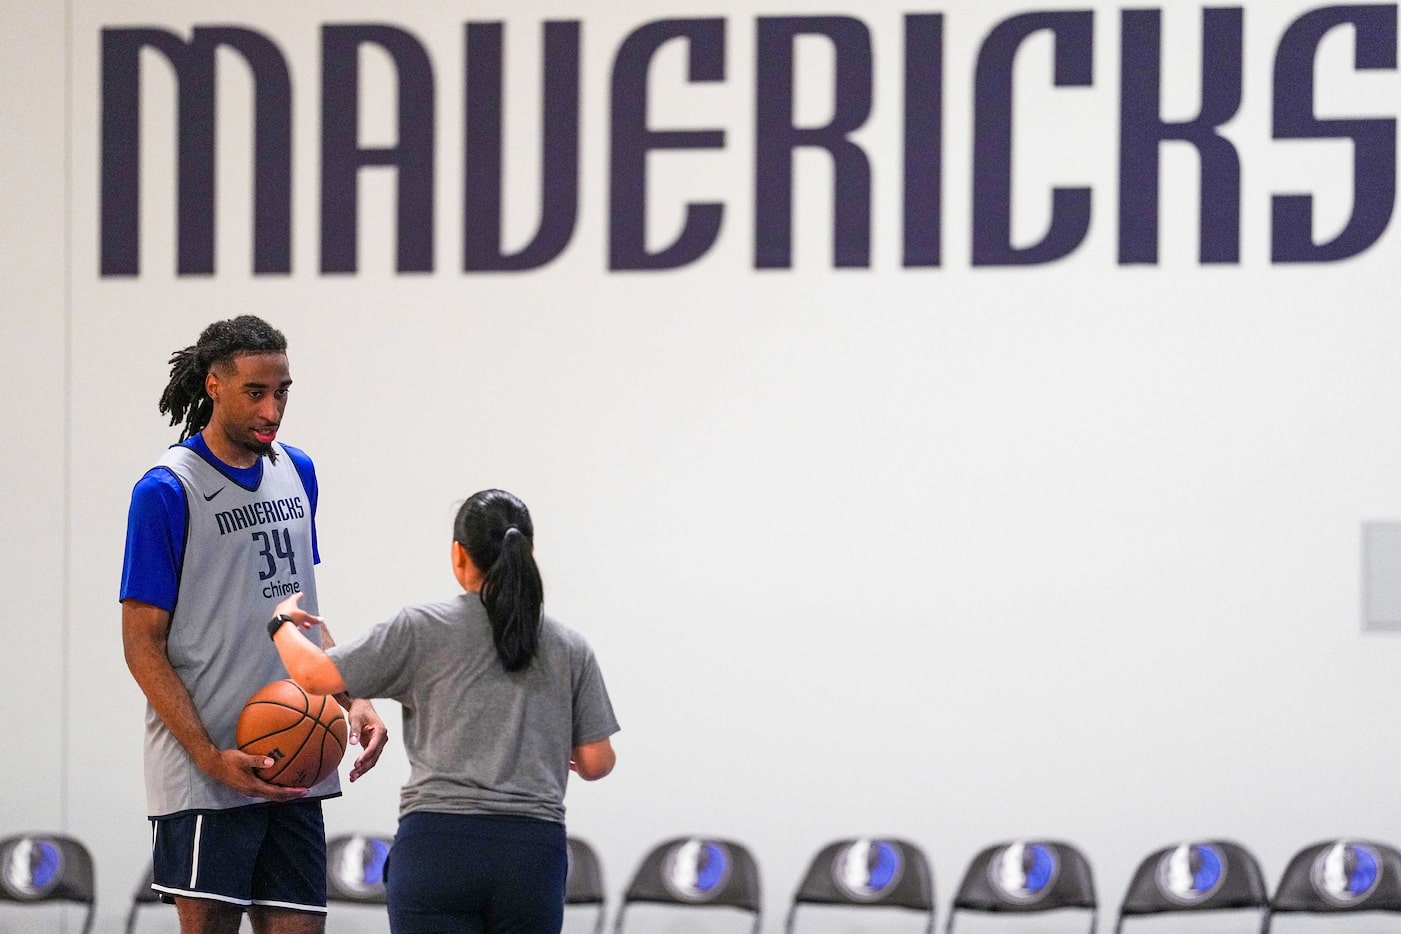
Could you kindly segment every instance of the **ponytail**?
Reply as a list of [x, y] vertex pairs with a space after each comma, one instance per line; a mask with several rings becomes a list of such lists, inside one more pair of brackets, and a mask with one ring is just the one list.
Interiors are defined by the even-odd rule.
[[507, 671], [517, 671], [527, 666], [534, 657], [538, 646], [543, 598], [543, 584], [533, 556], [531, 541], [514, 525], [505, 532], [498, 559], [486, 572], [481, 592], [481, 598], [491, 622], [494, 642], [499, 658]]
[[533, 528], [528, 511], [516, 497], [501, 490], [488, 490], [475, 494], [464, 503], [455, 522], [454, 539], [461, 544], [484, 576], [480, 597], [490, 621], [497, 655], [506, 671], [518, 671], [529, 665], [538, 650], [543, 600], [543, 584], [533, 553]]

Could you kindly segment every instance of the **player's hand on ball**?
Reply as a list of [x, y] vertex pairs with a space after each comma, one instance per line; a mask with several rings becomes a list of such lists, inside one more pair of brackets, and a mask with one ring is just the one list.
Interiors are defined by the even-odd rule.
[[236, 749], [221, 751], [206, 770], [212, 776], [242, 794], [278, 801], [294, 800], [305, 795], [308, 789], [279, 786], [268, 782], [257, 775], [254, 770], [271, 766], [273, 762], [267, 756], [249, 754]]
[[302, 629], [308, 629], [312, 626], [322, 624], [322, 619], [303, 610], [298, 606], [304, 593], [298, 592], [281, 601], [276, 607], [274, 615], [285, 615], [291, 617], [297, 626]]

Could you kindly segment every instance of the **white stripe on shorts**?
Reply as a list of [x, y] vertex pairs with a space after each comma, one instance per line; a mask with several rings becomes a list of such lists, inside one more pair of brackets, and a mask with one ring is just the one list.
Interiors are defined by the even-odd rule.
[[307, 905], [296, 903], [280, 901], [253, 899], [250, 904], [259, 906], [291, 909], [303, 912], [314, 913], [327, 914], [329, 909], [325, 906]]
[[152, 889], [167, 895], [222, 902], [246, 907], [252, 903], [248, 900], [240, 899], [210, 893], [191, 891], [187, 891], [159, 885], [153, 884]]
[[202, 829], [203, 814], [196, 815], [196, 821], [192, 855], [191, 873], [189, 886], [192, 890], [197, 887], [200, 850], [200, 841]]

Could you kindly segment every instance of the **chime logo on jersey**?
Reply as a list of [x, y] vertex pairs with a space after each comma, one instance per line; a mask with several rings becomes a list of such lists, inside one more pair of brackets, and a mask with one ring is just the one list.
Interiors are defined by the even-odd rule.
[[1315, 889], [1326, 901], [1341, 907], [1356, 905], [1370, 896], [1377, 887], [1382, 875], [1382, 862], [1378, 851], [1366, 844], [1350, 841], [1339, 841], [1324, 850], [1316, 857], [1312, 868], [1311, 879]]
[[713, 841], [693, 838], [678, 844], [669, 851], [662, 866], [662, 877], [665, 885], [674, 895], [686, 901], [699, 902], [707, 901], [722, 892], [731, 872], [732, 862], [730, 854], [723, 844]]
[[840, 891], [857, 901], [875, 901], [887, 895], [899, 881], [903, 872], [903, 857], [899, 846], [887, 840], [856, 839], [837, 853], [832, 868], [833, 878]]
[[1008, 845], [995, 853], [988, 867], [989, 879], [995, 889], [1011, 901], [1020, 904], [1035, 903], [1049, 893], [1059, 873], [1059, 860], [1054, 848], [1046, 844], [1032, 842], [1018, 841]]
[[353, 835], [337, 852], [332, 869], [341, 888], [347, 891], [360, 894], [369, 894], [382, 888], [384, 884], [384, 870], [389, 851], [389, 845], [381, 839]]
[[19, 900], [36, 899], [48, 894], [62, 877], [63, 855], [58, 845], [51, 840], [33, 837], [22, 837], [10, 843], [0, 855], [0, 882], [11, 896]]
[[1197, 904], [1217, 892], [1226, 878], [1227, 860], [1220, 848], [1210, 843], [1184, 843], [1165, 853], [1158, 862], [1156, 880], [1159, 890], [1171, 901], [1184, 905]]

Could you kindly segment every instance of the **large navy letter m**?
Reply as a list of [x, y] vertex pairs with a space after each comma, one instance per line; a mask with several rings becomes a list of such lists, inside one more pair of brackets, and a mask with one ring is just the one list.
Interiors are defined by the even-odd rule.
[[109, 28], [102, 32], [102, 100], [100, 273], [104, 276], [133, 276], [139, 274], [140, 242], [140, 52], [146, 47], [161, 53], [174, 69], [178, 89], [177, 275], [214, 273], [215, 190], [215, 51], [222, 45], [239, 53], [251, 69], [255, 101], [253, 240], [254, 273], [290, 273], [291, 207], [291, 104], [290, 81], [284, 57], [273, 42], [256, 31], [232, 27], [196, 27], [188, 43], [172, 33], [153, 28]]

